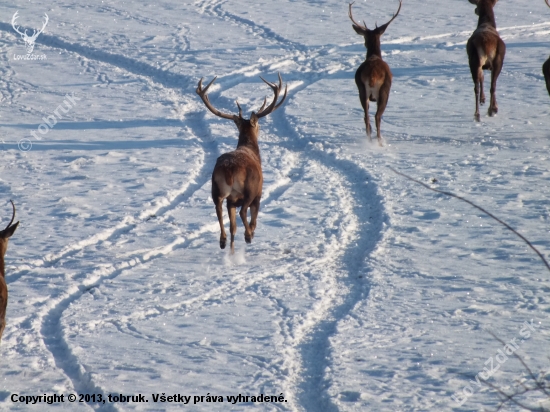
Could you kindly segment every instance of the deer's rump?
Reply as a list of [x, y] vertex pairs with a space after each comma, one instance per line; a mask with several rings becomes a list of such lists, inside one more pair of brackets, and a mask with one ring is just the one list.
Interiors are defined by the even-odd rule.
[[385, 83], [391, 84], [392, 77], [390, 69], [387, 63], [377, 56], [372, 56], [362, 63], [356, 72], [355, 81], [358, 87], [365, 87], [366, 95], [369, 100], [374, 102], [377, 101], [380, 89]]
[[263, 182], [262, 172], [258, 157], [251, 149], [241, 147], [231, 152], [226, 153], [218, 157], [212, 176], [212, 197], [215, 203], [217, 198], [226, 198], [233, 203], [237, 203], [237, 206], [241, 203], [243, 198], [247, 197], [246, 188], [251, 192], [261, 193], [261, 189]]
[[503, 43], [496, 29], [488, 24], [483, 24], [474, 31], [467, 44], [467, 49], [471, 52], [475, 52], [475, 56], [479, 59], [480, 64], [484, 70], [492, 70], [492, 63], [497, 53], [500, 43]]

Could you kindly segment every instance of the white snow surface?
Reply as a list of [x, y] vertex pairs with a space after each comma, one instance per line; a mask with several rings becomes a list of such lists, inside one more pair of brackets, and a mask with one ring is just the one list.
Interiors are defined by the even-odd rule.
[[[9, 290], [7, 325], [0, 347], [0, 410], [68, 410], [325, 411], [494, 411], [500, 402], [497, 393], [474, 379], [503, 346], [495, 337], [521, 340], [524, 321], [538, 326], [516, 352], [536, 371], [550, 369], [550, 274], [536, 254], [511, 232], [470, 205], [422, 187], [390, 171], [390, 166], [439, 190], [450, 191], [471, 200], [514, 227], [550, 259], [550, 100], [540, 68], [550, 52], [550, 11], [542, 0], [501, 1], [495, 6], [498, 28], [508, 49], [497, 87], [499, 114], [491, 119], [482, 105], [481, 123], [474, 122], [474, 93], [464, 45], [478, 22], [469, 1], [404, 0], [401, 12], [382, 37], [383, 56], [394, 74], [391, 96], [382, 121], [383, 147], [368, 142], [353, 73], [366, 56], [363, 41], [351, 28], [346, 1], [278, 0], [132, 1], [17, 0], [1, 5], [0, 42], [0, 227], [11, 218], [10, 199], [14, 199], [20, 224], [6, 254], [6, 278]], [[219, 248], [219, 229], [211, 196], [211, 172], [217, 156], [236, 147], [237, 130], [233, 123], [211, 115], [195, 92], [198, 79], [219, 76], [209, 95], [212, 103], [223, 111], [236, 112], [236, 97], [248, 114], [272, 93], [259, 76], [275, 82], [278, 71], [289, 88], [289, 98], [279, 110], [260, 121], [264, 188], [256, 236], [249, 246], [239, 219], [235, 255]], [[13, 395], [55, 394], [144, 394], [149, 403], [75, 403], [28, 405], [13, 401]], [[283, 394], [285, 403], [153, 403], [152, 394], [207, 396]], [[33, 53], [47, 55], [46, 60], [14, 60], [26, 49], [10, 23], [16, 10], [22, 27], [39, 28], [45, 12], [50, 20]], [[398, 1], [356, 1], [353, 15], [370, 27], [390, 20]], [[511, 355], [489, 381], [511, 391], [525, 370]], [[35, 132], [69, 95], [79, 99], [45, 135]], [[469, 385], [473, 393], [461, 406], [451, 396]], [[31, 140], [32, 148], [25, 152], [17, 147], [22, 138]], [[525, 399], [536, 406], [542, 397], [534, 392]], [[488, 98], [490, 73], [486, 71], [485, 87]]]

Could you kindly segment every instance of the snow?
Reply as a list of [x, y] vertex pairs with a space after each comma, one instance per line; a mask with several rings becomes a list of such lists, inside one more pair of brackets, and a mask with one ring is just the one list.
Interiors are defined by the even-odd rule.
[[[13, 198], [20, 223], [6, 254], [6, 278], [9, 290], [7, 324], [0, 347], [0, 409], [177, 410], [183, 404], [154, 402], [152, 394], [199, 396], [284, 395], [286, 402], [221, 404], [203, 401], [188, 407], [200, 410], [348, 411], [495, 410], [499, 403], [497, 393], [474, 380], [503, 346], [490, 332], [506, 342], [523, 339], [524, 321], [537, 326], [517, 351], [535, 371], [549, 370], [549, 274], [537, 255], [512, 233], [466, 203], [430, 191], [392, 172], [389, 166], [440, 190], [452, 192], [471, 200], [514, 227], [550, 259], [550, 102], [540, 67], [549, 55], [550, 11], [542, 1], [499, 2], [495, 8], [499, 30], [508, 50], [497, 86], [499, 114], [489, 119], [483, 105], [480, 124], [473, 121], [475, 98], [464, 45], [478, 21], [471, 3], [407, 0], [382, 39], [382, 52], [394, 75], [391, 97], [382, 121], [383, 147], [368, 142], [353, 75], [366, 54], [362, 39], [352, 30], [345, 1], [163, 1], [152, 3], [127, 1], [55, 2], [17, 0], [2, 7], [4, 17], [0, 27], [0, 156], [0, 226], [8, 222]], [[219, 229], [210, 193], [210, 176], [217, 156], [236, 147], [235, 124], [212, 116], [195, 93], [198, 80], [219, 77], [209, 94], [212, 104], [222, 110], [236, 113], [236, 97], [247, 114], [272, 93], [258, 76], [274, 82], [279, 71], [289, 87], [289, 98], [278, 111], [260, 121], [264, 187], [255, 239], [247, 246], [239, 219], [235, 255], [219, 248]], [[12, 395], [57, 394], [145, 394], [149, 403], [69, 403], [33, 406], [12, 402]], [[47, 55], [47, 60], [14, 60], [14, 54], [24, 54], [24, 43], [9, 24], [16, 10], [22, 27], [40, 27], [44, 12], [50, 17], [48, 27], [38, 38], [34, 53]], [[399, 2], [364, 1], [354, 4], [354, 16], [372, 26], [390, 20]], [[489, 381], [510, 390], [524, 370], [521, 364], [510, 356]], [[44, 135], [38, 126], [71, 96], [75, 102]], [[451, 398], [470, 384], [473, 392], [462, 405]], [[23, 152], [17, 145], [26, 138], [33, 147]], [[537, 405], [540, 393], [526, 398]], [[484, 81], [488, 97], [490, 73]]]

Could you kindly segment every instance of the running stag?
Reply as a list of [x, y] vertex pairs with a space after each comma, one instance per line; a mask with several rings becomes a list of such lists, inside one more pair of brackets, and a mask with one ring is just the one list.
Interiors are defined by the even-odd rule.
[[[221, 232], [220, 239], [220, 248], [224, 249], [226, 245], [226, 235], [223, 219], [223, 201], [227, 198], [227, 206], [230, 222], [231, 244], [231, 252], [234, 253], [234, 241], [237, 227], [236, 220], [236, 208], [241, 207], [240, 216], [245, 227], [245, 241], [250, 244], [254, 236], [262, 192], [263, 178], [258, 140], [260, 128], [259, 119], [268, 115], [273, 112], [283, 104], [287, 95], [286, 85], [283, 98], [278, 102], [282, 86], [282, 79], [279, 73], [279, 81], [278, 85], [261, 78], [274, 92], [274, 98], [270, 105], [266, 107], [267, 97], [257, 113], [252, 112], [249, 119], [243, 118], [241, 108], [237, 100], [238, 115], [223, 113], [213, 107], [208, 98], [207, 91], [217, 78], [214, 78], [204, 89], [200, 80], [196, 91], [208, 109], [216, 116], [234, 121], [239, 131], [237, 148], [233, 151], [221, 155], [217, 160], [212, 175], [212, 198], [215, 205]], [[251, 211], [250, 225], [247, 220], [247, 212], [249, 207]]]
[[480, 122], [479, 104], [485, 104], [485, 97], [483, 89], [484, 75], [482, 70], [490, 70], [491, 74], [490, 103], [487, 115], [492, 116], [498, 112], [498, 107], [496, 99], [496, 87], [497, 79], [502, 69], [506, 48], [505, 44], [500, 37], [496, 29], [496, 23], [493, 9], [498, 0], [469, 0], [469, 2], [477, 6], [475, 12], [479, 17], [477, 28], [467, 42], [467, 51], [471, 73], [473, 78], [476, 104], [475, 120]]
[[377, 102], [377, 110], [375, 115], [378, 143], [382, 146], [382, 140], [380, 126], [382, 115], [386, 107], [389, 97], [392, 79], [392, 74], [387, 63], [382, 60], [380, 39], [389, 25], [397, 16], [401, 8], [401, 0], [399, 8], [389, 22], [379, 27], [376, 25], [374, 30], [367, 29], [366, 23], [361, 24], [354, 20], [352, 13], [352, 5], [355, 3], [349, 3], [349, 17], [353, 23], [352, 26], [356, 33], [364, 37], [367, 50], [366, 60], [360, 66], [356, 72], [355, 77], [355, 81], [359, 91], [359, 96], [364, 112], [364, 119], [366, 126], [367, 135], [370, 141], [372, 132], [369, 117], [369, 101], [373, 102]]
[[[546, 86], [549, 93], [550, 95], [550, 57], [543, 65], [543, 72], [546, 83]], [[545, 0], [545, 1], [549, 8], [550, 7], [550, 3], [549, 0]]]
[[11, 220], [3, 231], [0, 231], [0, 341], [5, 327], [5, 319], [8, 297], [7, 285], [5, 279], [5, 270], [4, 257], [7, 250], [8, 241], [15, 231], [19, 223], [12, 224], [15, 217], [15, 206], [12, 200], [13, 213]]

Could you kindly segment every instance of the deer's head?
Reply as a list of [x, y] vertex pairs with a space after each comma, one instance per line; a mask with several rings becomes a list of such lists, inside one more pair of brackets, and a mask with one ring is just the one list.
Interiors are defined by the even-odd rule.
[[244, 118], [241, 106], [237, 100], [238, 114], [239, 115], [224, 113], [213, 107], [208, 98], [207, 91], [217, 78], [216, 76], [207, 86], [203, 88], [202, 79], [199, 82], [196, 92], [201, 98], [208, 109], [217, 116], [227, 119], [233, 120], [239, 131], [239, 145], [246, 144], [251, 140], [257, 144], [257, 139], [259, 132], [259, 119], [268, 115], [273, 112], [282, 105], [286, 98], [287, 94], [287, 85], [285, 88], [283, 98], [278, 102], [279, 97], [282, 89], [282, 78], [280, 74], [278, 76], [279, 80], [278, 84], [269, 82], [260, 77], [274, 92], [274, 98], [270, 105], [266, 107], [267, 101], [267, 96], [264, 100], [263, 104], [257, 112], [252, 111], [249, 119]]
[[367, 49], [369, 55], [375, 54], [377, 55], [381, 55], [380, 44], [380, 39], [392, 21], [396, 18], [400, 11], [402, 3], [402, 0], [399, 0], [400, 2], [399, 8], [390, 21], [383, 25], [379, 27], [375, 24], [375, 29], [369, 29], [364, 21], [363, 24], [359, 23], [353, 18], [352, 11], [352, 5], [355, 3], [353, 2], [349, 4], [349, 10], [348, 14], [353, 23], [352, 27], [356, 32], [358, 34], [364, 37], [365, 41], [365, 46]]
[[18, 11], [16, 11], [12, 18], [12, 26], [15, 31], [20, 34], [26, 45], [26, 50], [28, 54], [32, 53], [34, 48], [36, 39], [44, 30], [49, 20], [48, 16], [45, 12], [45, 19], [42, 28], [39, 30], [33, 30], [33, 35], [27, 35], [27, 29], [23, 32], [19, 31], [19, 26], [16, 25], [16, 21], [18, 17]]
[[499, 0], [469, 0], [470, 3], [476, 5], [475, 14], [480, 16], [480, 24], [482, 18], [486, 16], [490, 21], [494, 21], [494, 14], [493, 9], [496, 4]]

